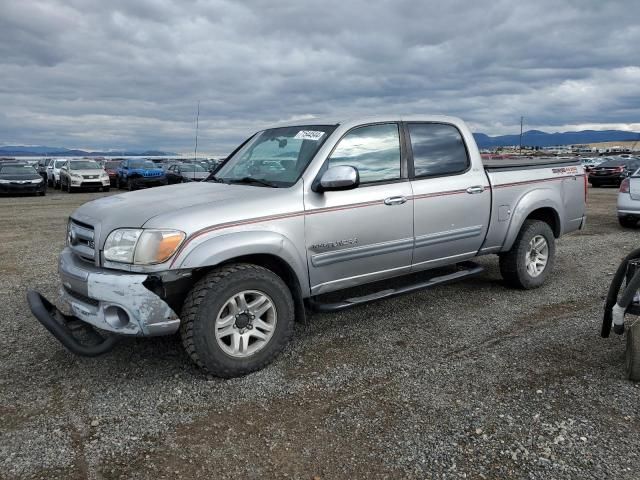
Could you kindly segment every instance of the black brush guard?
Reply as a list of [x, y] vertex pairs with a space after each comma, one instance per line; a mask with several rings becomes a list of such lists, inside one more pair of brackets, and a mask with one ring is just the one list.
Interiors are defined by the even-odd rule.
[[[74, 316], [64, 314], [38, 292], [31, 290], [27, 292], [27, 299], [31, 312], [44, 327], [71, 352], [80, 356], [89, 357], [95, 357], [111, 351], [121, 338], [117, 336], [102, 337], [95, 328]], [[89, 342], [77, 337], [74, 333], [83, 333], [93, 341]]]

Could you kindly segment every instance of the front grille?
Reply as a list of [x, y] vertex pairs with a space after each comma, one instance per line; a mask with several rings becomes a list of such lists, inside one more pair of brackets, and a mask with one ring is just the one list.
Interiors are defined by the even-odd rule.
[[84, 175], [83, 178], [86, 179], [96, 179], [100, 177], [97, 175]]
[[100, 306], [99, 305], [99, 301], [86, 296], [69, 288], [65, 286], [64, 289], [67, 294], [75, 299], [84, 303], [92, 305], [96, 307]]
[[95, 258], [94, 227], [87, 224], [70, 218], [69, 225], [68, 236], [67, 241], [68, 245], [77, 255], [86, 260], [93, 261]]

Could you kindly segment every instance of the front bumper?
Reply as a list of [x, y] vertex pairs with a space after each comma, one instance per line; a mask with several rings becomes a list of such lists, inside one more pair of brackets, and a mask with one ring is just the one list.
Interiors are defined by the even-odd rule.
[[109, 178], [87, 179], [77, 179], [71, 178], [71, 186], [78, 188], [97, 188], [108, 187], [110, 186], [110, 182]]
[[46, 190], [46, 183], [43, 181], [37, 184], [23, 184], [11, 183], [7, 184], [3, 183], [0, 183], [0, 194], [28, 194], [41, 193]]
[[131, 181], [136, 188], [141, 187], [163, 186], [168, 184], [166, 177], [157, 177], [159, 176], [151, 177], [145, 177], [140, 176], [136, 177], [131, 177]]
[[100, 268], [77, 257], [69, 248], [65, 248], [59, 258], [59, 272], [62, 284], [61, 292], [61, 300], [77, 318], [99, 329], [122, 335], [147, 336], [169, 335], [174, 333], [179, 329], [180, 321], [175, 311], [161, 298], [146, 287], [144, 283], [148, 278], [147, 274], [132, 273]]

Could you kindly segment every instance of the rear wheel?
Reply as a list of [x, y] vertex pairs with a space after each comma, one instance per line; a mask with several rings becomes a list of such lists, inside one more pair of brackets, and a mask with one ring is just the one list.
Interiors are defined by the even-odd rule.
[[618, 217], [620, 225], [625, 228], [633, 228], [637, 225], [638, 221], [636, 218], [630, 217]]
[[555, 256], [555, 238], [549, 225], [545, 222], [538, 220], [526, 220], [523, 225], [510, 251], [500, 255], [500, 269], [503, 279], [511, 286], [524, 289], [537, 288], [543, 284], [553, 267]]
[[195, 363], [206, 371], [217, 376], [227, 378], [242, 376], [265, 367], [280, 353], [292, 335], [294, 322], [294, 305], [291, 293], [281, 278], [273, 272], [260, 266], [249, 264], [234, 264], [215, 269], [197, 282], [185, 300], [181, 314], [181, 337], [185, 349]]

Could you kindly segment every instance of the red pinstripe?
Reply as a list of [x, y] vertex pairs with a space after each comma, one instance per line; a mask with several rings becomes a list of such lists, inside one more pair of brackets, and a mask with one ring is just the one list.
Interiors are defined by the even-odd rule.
[[[277, 220], [292, 218], [305, 215], [312, 215], [337, 211], [354, 209], [384, 204], [384, 200], [376, 200], [374, 201], [364, 202], [333, 207], [326, 207], [305, 211], [301, 211], [253, 218], [240, 221], [230, 222], [220, 224], [206, 227], [192, 234], [179, 248], [175, 254], [171, 263], [170, 268], [172, 266], [188, 244], [195, 239], [201, 236], [211, 232], [223, 229]], [[576, 177], [584, 177], [584, 174], [579, 174], [554, 177], [489, 186], [484, 186], [485, 190], [504, 188], [535, 183], [540, 183]], [[409, 196], [406, 200], [417, 200], [429, 198], [467, 193], [466, 189], [453, 190]]]

